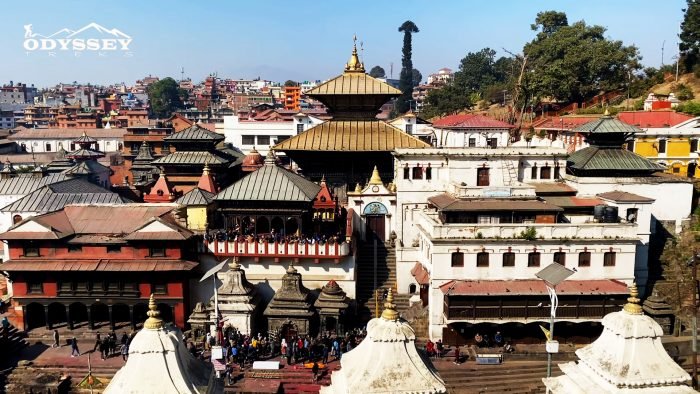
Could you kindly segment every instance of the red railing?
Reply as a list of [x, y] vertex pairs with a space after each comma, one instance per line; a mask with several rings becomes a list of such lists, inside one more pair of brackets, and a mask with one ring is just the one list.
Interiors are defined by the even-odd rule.
[[327, 242], [323, 243], [279, 242], [251, 242], [246, 240], [236, 241], [223, 241], [216, 240], [206, 243], [210, 252], [217, 256], [228, 257], [234, 256], [265, 257], [306, 258], [320, 259], [321, 258], [338, 258], [350, 255], [351, 250], [351, 246], [349, 242], [337, 243]]

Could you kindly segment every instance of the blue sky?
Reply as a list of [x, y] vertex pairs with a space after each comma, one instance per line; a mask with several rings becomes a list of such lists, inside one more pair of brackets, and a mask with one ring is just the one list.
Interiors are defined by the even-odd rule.
[[[351, 49], [353, 33], [363, 42], [365, 66], [382, 65], [388, 73], [392, 62], [396, 79], [400, 71], [402, 36], [396, 29], [409, 18], [421, 29], [413, 41], [413, 63], [425, 76], [442, 67], [458, 68], [459, 61], [469, 52], [489, 46], [504, 55], [502, 47], [517, 53], [534, 35], [530, 28], [538, 11], [555, 10], [566, 12], [570, 23], [582, 19], [588, 23], [606, 26], [608, 37], [638, 46], [643, 57], [643, 64], [658, 67], [661, 63], [661, 47], [665, 40], [664, 63], [669, 64], [676, 53], [677, 34], [686, 1], [680, 0], [652, 1], [648, 0], [526, 1], [519, 0], [479, 1], [358, 0], [346, 1], [297, 0], [293, 1], [146, 1], [121, 0], [116, 2], [64, 0], [58, 1], [3, 1], [3, 22], [0, 26], [0, 84], [10, 80], [46, 86], [59, 82], [131, 83], [147, 74], [179, 78], [181, 66], [185, 68], [185, 76], [200, 82], [208, 73], [217, 72], [220, 77], [272, 79], [276, 81], [326, 79], [340, 73]], [[108, 28], [116, 28], [132, 37], [130, 57], [110, 53], [101, 57], [91, 52], [75, 58], [71, 52], [61, 52], [52, 57], [44, 53], [33, 52], [28, 55], [23, 47], [24, 33], [23, 25], [32, 24], [34, 33], [49, 35], [65, 27], [74, 30], [93, 22]]]

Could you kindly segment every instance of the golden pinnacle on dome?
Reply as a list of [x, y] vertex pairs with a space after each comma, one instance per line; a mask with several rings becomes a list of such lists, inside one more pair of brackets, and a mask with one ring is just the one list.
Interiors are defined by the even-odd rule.
[[232, 270], [240, 270], [239, 257], [237, 256], [235, 256], [230, 260], [229, 264], [229, 268]]
[[642, 306], [640, 305], [640, 301], [641, 301], [638, 297], [639, 293], [635, 282], [629, 287], [630, 292], [630, 296], [627, 300], [628, 302], [624, 305], [623, 310], [630, 314], [639, 315], [643, 314]]
[[359, 194], [363, 193], [362, 192], [362, 187], [359, 182], [357, 182], [354, 191], [354, 193]]
[[360, 73], [364, 73], [365, 69], [363, 64], [360, 60], [357, 51], [356, 42], [357, 38], [356, 35], [353, 35], [353, 50], [351, 56], [346, 65], [344, 71], [348, 73], [353, 73], [355, 72]]
[[297, 272], [296, 268], [293, 266], [293, 262], [290, 262], [289, 268], [288, 266], [286, 273], [287, 272], [289, 274], [296, 274]]
[[160, 313], [156, 304], [153, 292], [150, 296], [148, 305], [149, 309], [147, 313], [148, 317], [144, 323], [144, 328], [149, 329], [153, 329], [155, 330], [163, 328], [163, 321], [160, 317]]
[[604, 112], [604, 116], [610, 116], [610, 113], [608, 108], [607, 106]]
[[399, 314], [396, 309], [396, 305], [392, 302], [394, 301], [393, 296], [393, 292], [391, 288], [389, 288], [386, 300], [384, 304], [384, 309], [381, 315], [383, 319], [391, 321], [395, 321], [399, 319]]
[[376, 165], [375, 165], [370, 179], [368, 184], [371, 185], [383, 185], [383, 182], [379, 174], [379, 172]]
[[205, 163], [204, 167], [203, 168], [203, 174], [205, 175], [209, 175], [210, 171], [210, 167], [209, 167], [208, 163]]

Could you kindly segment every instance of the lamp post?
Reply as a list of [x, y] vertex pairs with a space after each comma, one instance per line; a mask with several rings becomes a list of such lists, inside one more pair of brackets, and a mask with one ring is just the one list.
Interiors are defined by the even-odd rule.
[[554, 325], [556, 314], [556, 310], [558, 306], [558, 300], [555, 289], [557, 285], [572, 275], [575, 271], [567, 268], [560, 264], [554, 262], [535, 274], [538, 278], [544, 281], [550, 300], [550, 307], [549, 332], [546, 344], [547, 358], [547, 378], [551, 377], [552, 367], [552, 354], [558, 353], [558, 341], [554, 341]]

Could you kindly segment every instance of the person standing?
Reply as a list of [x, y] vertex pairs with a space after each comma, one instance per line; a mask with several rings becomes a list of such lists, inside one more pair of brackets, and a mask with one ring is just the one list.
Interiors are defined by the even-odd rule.
[[71, 357], [76, 357], [80, 356], [77, 339], [76, 337], [73, 337], [71, 341]]
[[459, 365], [460, 361], [460, 356], [461, 358], [460, 351], [458, 344], [455, 348], [455, 358], [454, 363], [455, 365]]
[[53, 336], [54, 344], [53, 342], [52, 348], [56, 347], [56, 348], [60, 347], [60, 336], [57, 330], [55, 329], [54, 328]]
[[125, 363], [128, 359], [128, 347], [125, 343], [121, 348], [121, 354], [124, 362], [125, 360]]
[[281, 356], [284, 357], [286, 356], [287, 352], [287, 346], [286, 339], [284, 338], [282, 338], [281, 345]]
[[102, 342], [101, 340], [101, 336], [99, 332], [96, 335], [95, 343], [94, 347], [92, 351], [93, 353], [99, 348], [100, 348]]
[[444, 347], [441, 339], [438, 339], [435, 345], [437, 353], [437, 357], [440, 358], [442, 358]]
[[8, 319], [5, 315], [2, 320], [2, 325], [3, 335], [6, 339], [9, 335], [9, 328], [10, 324]]
[[318, 363], [315, 360], [312, 367], [313, 379], [313, 383], [316, 383], [318, 379], [319, 367]]

